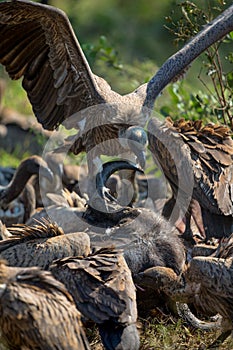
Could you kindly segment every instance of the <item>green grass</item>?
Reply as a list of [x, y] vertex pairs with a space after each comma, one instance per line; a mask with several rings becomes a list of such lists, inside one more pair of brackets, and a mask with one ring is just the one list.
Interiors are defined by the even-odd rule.
[[[171, 316], [160, 316], [158, 317], [149, 317], [146, 319], [139, 319], [138, 326], [140, 334], [140, 339], [141, 343], [140, 350], [195, 350], [204, 349], [206, 345], [210, 345], [217, 337], [221, 333], [216, 331], [206, 332], [188, 327], [181, 320]], [[91, 350], [104, 350], [96, 327], [87, 329], [87, 333], [91, 346]], [[233, 349], [233, 339], [229, 337], [220, 347], [219, 350], [229, 350]]]
[[31, 115], [33, 114], [32, 110], [31, 105], [27, 97], [26, 91], [22, 88], [21, 84], [21, 80], [15, 81], [10, 80], [7, 75], [0, 72], [0, 77], [4, 78], [4, 79], [6, 83], [6, 87], [4, 91], [3, 100], [2, 102], [3, 106], [8, 107], [8, 108], [18, 110], [16, 111], [25, 115]]
[[[215, 331], [211, 332], [206, 332], [199, 330], [195, 330], [190, 327], [188, 327], [183, 323], [181, 319], [177, 319], [169, 316], [165, 317], [155, 318], [149, 318], [141, 321], [143, 329], [141, 335], [141, 345], [140, 350], [193, 350], [197, 350], [201, 344], [209, 345], [214, 341], [219, 333]], [[222, 350], [228, 350], [233, 349], [233, 340], [228, 338], [220, 348]]]

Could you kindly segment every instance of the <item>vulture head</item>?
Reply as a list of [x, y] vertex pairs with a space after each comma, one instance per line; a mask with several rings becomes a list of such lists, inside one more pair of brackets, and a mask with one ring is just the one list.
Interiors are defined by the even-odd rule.
[[120, 131], [119, 134], [120, 142], [123, 147], [125, 144], [125, 148], [131, 150], [135, 155], [137, 164], [143, 169], [145, 168], [146, 160], [145, 154], [146, 152], [146, 147], [148, 142], [147, 139], [147, 135], [146, 131], [142, 128], [137, 126], [132, 126], [124, 130]]

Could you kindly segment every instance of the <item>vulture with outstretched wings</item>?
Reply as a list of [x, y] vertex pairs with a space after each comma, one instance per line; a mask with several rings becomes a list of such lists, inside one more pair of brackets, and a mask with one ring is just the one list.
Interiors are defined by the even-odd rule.
[[[139, 163], [144, 166], [145, 162], [144, 149], [146, 145], [146, 136], [142, 128], [145, 124], [154, 104], [155, 99], [162, 90], [174, 77], [178, 75], [202, 52], [209, 46], [221, 38], [233, 29], [233, 5], [209, 24], [179, 51], [167, 60], [150, 81], [129, 94], [122, 96], [112, 90], [105, 80], [93, 74], [86, 60], [67, 17], [62, 11], [53, 7], [27, 1], [18, 1], [0, 2], [0, 63], [4, 65], [10, 77], [15, 80], [23, 77], [22, 85], [26, 91], [36, 117], [46, 130], [54, 130], [63, 122], [66, 127], [79, 129], [78, 134], [68, 140], [67, 147], [77, 154], [82, 151], [86, 151], [89, 171], [90, 184], [94, 183], [93, 179], [101, 166], [100, 154], [114, 155], [129, 152], [134, 153]], [[93, 188], [93, 184], [89, 189], [89, 194], [93, 197]], [[103, 188], [103, 194], [107, 194]]]
[[146, 92], [146, 84], [130, 94], [122, 96], [112, 90], [105, 80], [93, 74], [76, 38], [67, 16], [60, 10], [53, 7], [27, 1], [16, 1], [0, 3], [0, 62], [5, 66], [10, 78], [17, 79], [23, 77], [22, 84], [26, 91], [36, 117], [45, 129], [54, 130], [63, 122], [66, 127], [79, 129], [79, 133], [67, 141], [65, 149], [70, 150], [76, 154], [86, 150], [88, 159], [89, 175], [94, 177], [102, 163], [96, 160], [101, 154], [112, 155], [118, 155], [126, 152], [133, 151], [137, 157], [138, 161], [141, 166], [145, 165], [144, 149], [147, 141], [146, 134], [138, 125], [144, 126], [145, 120], [140, 111], [143, 104]]

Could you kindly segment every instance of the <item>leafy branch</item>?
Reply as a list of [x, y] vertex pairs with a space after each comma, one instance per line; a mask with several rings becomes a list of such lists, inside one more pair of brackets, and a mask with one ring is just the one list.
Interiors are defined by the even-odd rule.
[[[233, 75], [232, 65], [233, 61], [233, 53], [231, 52], [221, 59], [220, 46], [232, 44], [233, 38], [233, 31], [224, 38], [207, 49], [198, 76], [199, 79], [205, 87], [209, 98], [207, 102], [209, 105], [207, 109], [211, 108], [211, 113], [219, 120], [221, 120], [224, 124], [228, 124], [233, 131], [233, 105], [232, 101]], [[177, 5], [181, 13], [181, 17], [177, 19], [173, 19], [176, 14], [174, 10], [171, 15], [166, 17], [167, 25], [165, 26], [175, 37], [174, 41], [177, 46], [181, 42], [185, 42], [192, 37], [202, 29], [201, 27], [211, 21], [216, 14], [223, 11], [224, 1], [218, 1], [220, 6], [210, 6], [209, 1], [208, 4], [207, 9], [202, 9], [192, 2], [188, 1], [185, 1]], [[203, 77], [203, 72], [210, 80], [211, 84], [208, 84]], [[200, 101], [197, 96], [198, 101], [203, 103], [204, 98]], [[227, 70], [222, 66], [228, 66]]]

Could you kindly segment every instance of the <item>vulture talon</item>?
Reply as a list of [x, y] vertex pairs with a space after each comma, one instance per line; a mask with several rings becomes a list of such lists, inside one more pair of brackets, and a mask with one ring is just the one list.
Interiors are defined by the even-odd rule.
[[99, 189], [100, 194], [102, 198], [106, 200], [110, 200], [112, 202], [117, 202], [117, 199], [110, 194], [110, 190], [107, 187], [103, 186], [103, 187]]

